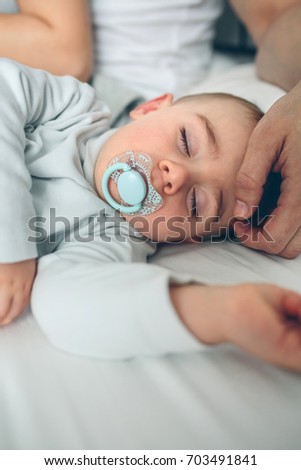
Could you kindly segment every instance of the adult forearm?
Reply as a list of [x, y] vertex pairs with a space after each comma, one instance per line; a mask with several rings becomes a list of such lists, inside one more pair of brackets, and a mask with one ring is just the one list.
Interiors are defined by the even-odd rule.
[[54, 74], [59, 75], [69, 74], [75, 76], [80, 79], [85, 80], [89, 79], [91, 68], [91, 57], [87, 54], [82, 54], [78, 51], [65, 39], [63, 31], [56, 30], [56, 27], [38, 17], [21, 12], [17, 14], [0, 14], [0, 56], [13, 59], [32, 67], [44, 69]]
[[223, 287], [215, 288], [195, 284], [170, 287], [170, 297], [176, 311], [184, 324], [197, 339], [206, 344], [215, 344], [220, 343], [225, 340], [223, 336], [223, 317], [221, 309], [217, 310], [213, 307], [218, 290], [221, 297], [228, 292]]
[[301, 4], [290, 9], [279, 18], [270, 26], [258, 45], [258, 51], [256, 61], [257, 72], [260, 78], [283, 88], [288, 91], [292, 89], [301, 79], [301, 27]]

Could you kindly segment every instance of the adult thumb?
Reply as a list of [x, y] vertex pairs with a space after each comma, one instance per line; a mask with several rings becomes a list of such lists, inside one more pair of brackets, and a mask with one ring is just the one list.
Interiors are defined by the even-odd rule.
[[234, 211], [234, 217], [241, 218], [248, 218], [254, 213], [260, 202], [263, 192], [263, 187], [272, 168], [277, 158], [279, 146], [279, 133], [276, 137], [277, 132], [269, 123], [265, 116], [257, 125], [250, 137], [245, 156], [237, 175], [235, 186], [235, 197], [236, 201]]

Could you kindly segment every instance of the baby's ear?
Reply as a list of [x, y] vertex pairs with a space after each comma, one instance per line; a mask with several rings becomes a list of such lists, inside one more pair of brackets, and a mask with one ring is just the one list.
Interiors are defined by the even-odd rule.
[[131, 111], [129, 115], [133, 120], [137, 120], [138, 119], [142, 116], [154, 111], [165, 108], [171, 106], [171, 105], [173, 101], [173, 95], [169, 93], [168, 93], [159, 97], [143, 103], [139, 105]]

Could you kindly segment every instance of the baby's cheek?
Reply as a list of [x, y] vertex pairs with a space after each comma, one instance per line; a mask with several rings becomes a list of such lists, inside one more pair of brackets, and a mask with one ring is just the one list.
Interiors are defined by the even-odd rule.
[[195, 242], [193, 239], [196, 234], [196, 225], [192, 218], [185, 215], [167, 215], [166, 210], [161, 209], [154, 214], [147, 216], [128, 216], [126, 217], [130, 224], [140, 233], [152, 240], [158, 242], [164, 242], [175, 243], [181, 241]]
[[131, 216], [127, 215], [126, 217], [125, 215], [126, 220], [133, 226], [135, 230], [144, 235], [148, 236], [149, 231], [149, 227], [150, 225], [147, 217], [146, 216], [136, 215]]

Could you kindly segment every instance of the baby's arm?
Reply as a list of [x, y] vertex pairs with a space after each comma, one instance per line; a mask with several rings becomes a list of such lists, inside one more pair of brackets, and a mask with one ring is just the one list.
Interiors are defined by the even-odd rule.
[[196, 337], [201, 341], [208, 344], [216, 344], [226, 342], [232, 343], [260, 358], [269, 362], [296, 370], [301, 371], [301, 296], [295, 292], [272, 285], [266, 284], [243, 284], [232, 286], [205, 286], [193, 285], [177, 287], [171, 287], [170, 291], [172, 300], [176, 310], [183, 322]]
[[13, 321], [23, 310], [29, 303], [32, 286], [36, 271], [36, 259], [29, 259], [18, 263], [0, 264], [0, 325], [6, 325]]

